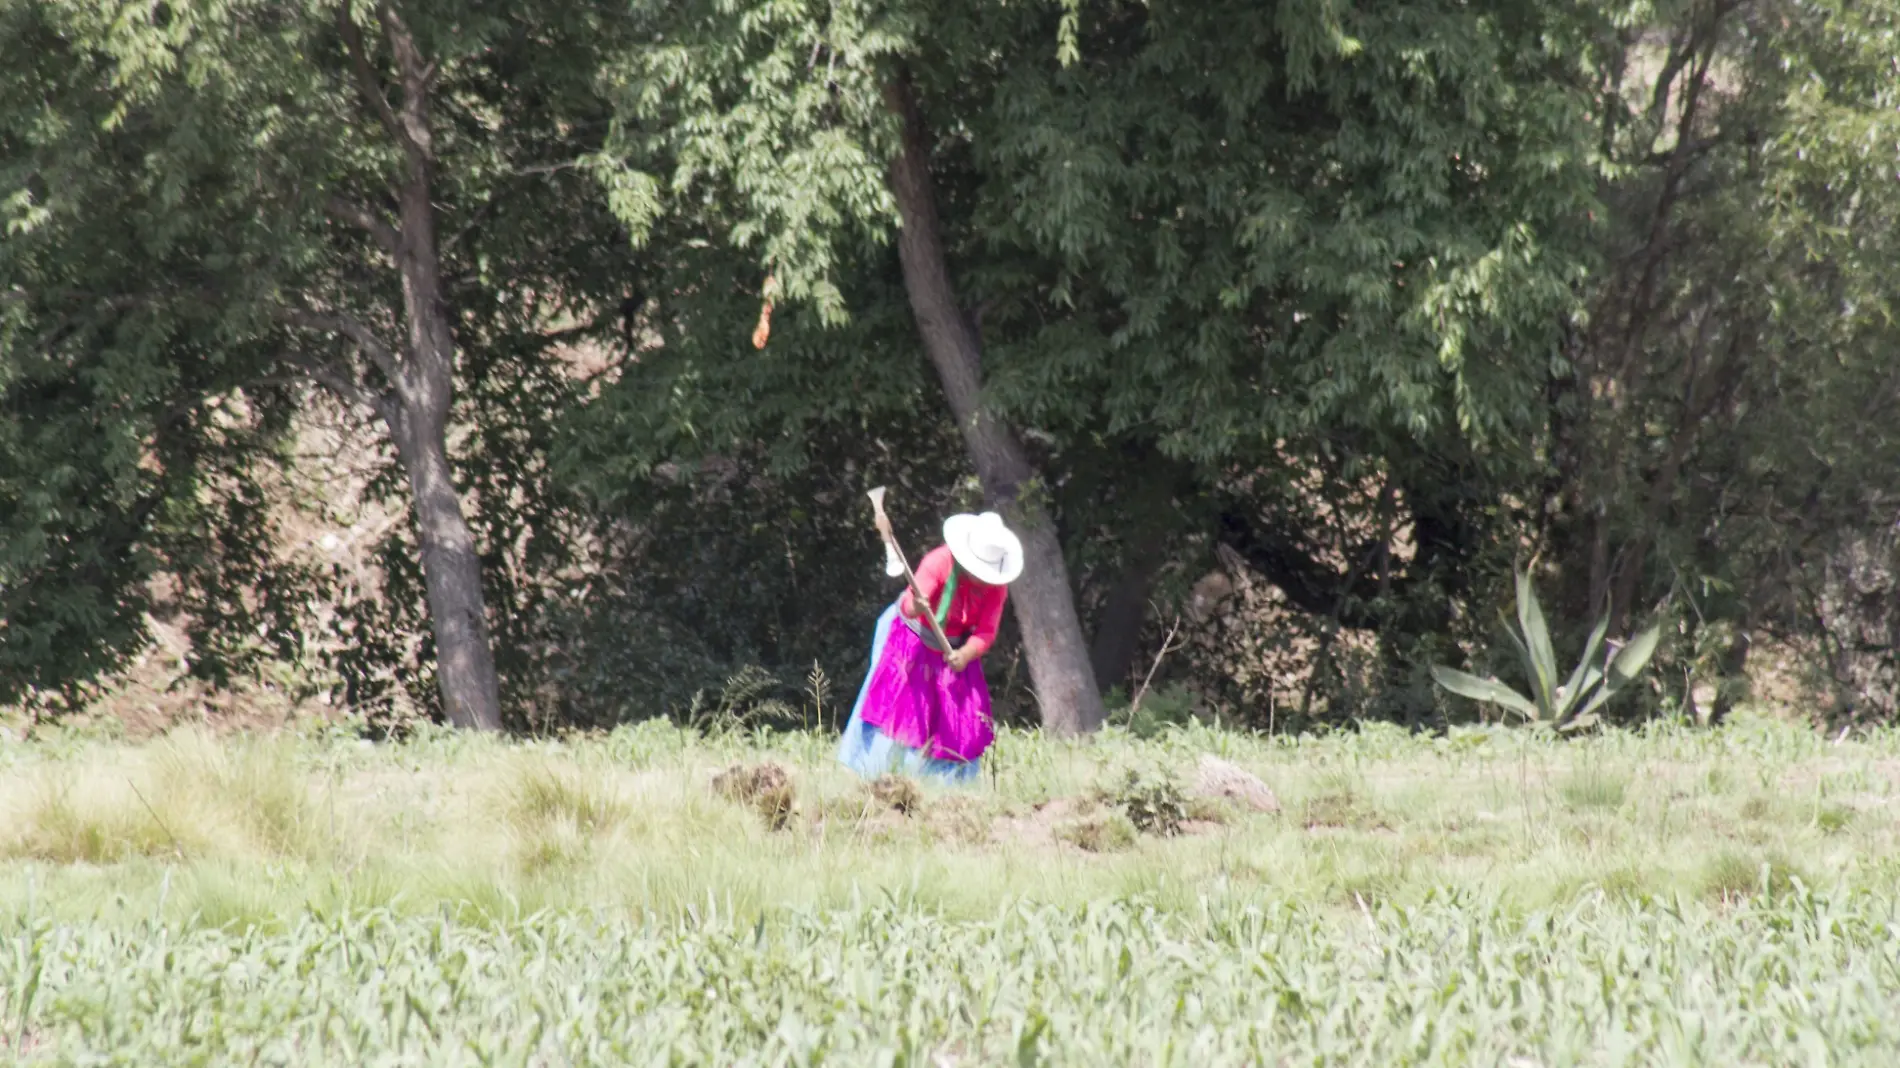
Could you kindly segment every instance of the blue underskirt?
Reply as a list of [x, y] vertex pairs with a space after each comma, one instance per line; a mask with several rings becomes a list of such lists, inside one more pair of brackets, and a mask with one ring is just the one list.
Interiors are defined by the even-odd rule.
[[862, 718], [863, 707], [872, 677], [883, 653], [886, 638], [899, 610], [894, 602], [879, 618], [875, 627], [869, 666], [838, 750], [838, 760], [869, 780], [893, 772], [959, 784], [975, 783], [979, 777], [981, 761], [953, 761], [930, 758], [920, 750], [898, 743]]

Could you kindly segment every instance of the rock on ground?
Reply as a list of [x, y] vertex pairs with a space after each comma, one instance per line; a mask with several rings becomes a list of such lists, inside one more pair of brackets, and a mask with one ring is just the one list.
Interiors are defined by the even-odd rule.
[[1258, 777], [1231, 763], [1209, 755], [1203, 755], [1199, 761], [1194, 789], [1195, 794], [1204, 797], [1225, 799], [1257, 812], [1276, 813], [1281, 810], [1280, 802], [1274, 792]]

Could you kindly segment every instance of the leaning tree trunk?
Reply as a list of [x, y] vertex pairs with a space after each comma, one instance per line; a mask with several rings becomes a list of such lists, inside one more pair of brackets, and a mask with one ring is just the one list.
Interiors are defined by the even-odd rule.
[[479, 554], [451, 478], [444, 422], [412, 414], [405, 406], [390, 430], [412, 492], [423, 576], [437, 654], [437, 682], [445, 716], [457, 727], [493, 730], [501, 727], [498, 679], [487, 625]]
[[1025, 570], [1011, 589], [1022, 623], [1023, 639], [1044, 728], [1062, 735], [1098, 729], [1106, 716], [1076, 609], [1074, 595], [1045, 493], [1037, 490], [1035, 471], [1011, 429], [981, 404], [980, 347], [973, 325], [956, 300], [935, 208], [927, 139], [908, 84], [898, 80], [887, 87], [887, 102], [903, 123], [903, 147], [892, 167], [892, 184], [900, 215], [899, 252], [906, 288], [925, 350], [937, 372], [991, 506], [1002, 512], [1024, 542]]
[[478, 551], [452, 480], [445, 433], [453, 399], [454, 342], [443, 291], [432, 192], [433, 151], [427, 111], [430, 76], [406, 29], [384, 9], [385, 26], [404, 84], [403, 124], [409, 164], [400, 196], [401, 228], [399, 254], [407, 340], [403, 379], [397, 391], [402, 415], [391, 427], [414, 498], [422, 570], [436, 646], [438, 685], [445, 715], [456, 727], [492, 729], [501, 727], [499, 685], [487, 623]]
[[494, 730], [501, 726], [499, 685], [489, 634], [477, 546], [453, 483], [445, 435], [453, 401], [455, 344], [444, 291], [432, 193], [434, 156], [429, 104], [435, 70], [394, 6], [379, 4], [374, 13], [394, 61], [400, 104], [392, 107], [348, 4], [338, 9], [338, 27], [360, 95], [404, 155], [401, 178], [394, 184], [400, 223], [393, 227], [376, 210], [338, 198], [329, 202], [329, 214], [366, 232], [395, 263], [400, 274], [405, 334], [401, 347], [387, 345], [366, 325], [345, 315], [296, 311], [287, 316], [293, 323], [340, 332], [353, 339], [389, 384], [386, 392], [367, 389], [352, 375], [313, 369], [312, 373], [346, 399], [375, 409], [387, 427], [411, 489], [429, 614], [435, 638], [438, 686], [446, 718], [457, 727]]

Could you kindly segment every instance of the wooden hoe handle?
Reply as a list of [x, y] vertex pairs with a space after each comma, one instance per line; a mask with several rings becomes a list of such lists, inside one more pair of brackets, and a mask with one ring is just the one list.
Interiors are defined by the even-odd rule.
[[883, 506], [883, 499], [887, 488], [880, 486], [867, 492], [873, 508], [877, 528], [895, 556], [902, 565], [904, 575], [920, 613], [946, 656], [951, 651], [951, 644], [931, 610], [928, 600], [924, 597], [906, 557], [898, 545]]

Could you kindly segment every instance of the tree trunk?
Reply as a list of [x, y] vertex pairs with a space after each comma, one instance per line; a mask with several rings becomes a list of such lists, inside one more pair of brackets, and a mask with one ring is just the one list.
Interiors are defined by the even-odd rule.
[[404, 115], [411, 149], [407, 180], [400, 191], [402, 288], [408, 347], [397, 394], [403, 409], [396, 436], [399, 454], [413, 493], [427, 597], [437, 651], [438, 684], [445, 715], [457, 727], [493, 730], [501, 727], [499, 685], [487, 623], [479, 555], [452, 479], [446, 444], [446, 429], [453, 399], [455, 344], [444, 297], [432, 199], [432, 155], [426, 109], [428, 80], [405, 30], [397, 23], [388, 27], [405, 85]]
[[[445, 434], [453, 402], [455, 343], [443, 285], [432, 190], [434, 156], [429, 107], [436, 67], [425, 58], [399, 12], [389, 4], [378, 5], [375, 13], [393, 57], [401, 103], [392, 107], [346, 2], [338, 11], [338, 26], [360, 94], [404, 155], [402, 178], [394, 187], [401, 222], [394, 228], [368, 208], [333, 201], [331, 213], [366, 230], [395, 261], [401, 280], [405, 341], [399, 353], [378, 341], [368, 327], [353, 322], [343, 328], [381, 369], [391, 388], [387, 394], [363, 398], [381, 415], [391, 435], [412, 492], [429, 615], [436, 643], [438, 686], [445, 715], [456, 727], [491, 730], [501, 727], [499, 685], [486, 617], [479, 553], [452, 479]], [[362, 394], [350, 381], [331, 377], [346, 398]]]
[[980, 348], [973, 325], [958, 303], [950, 276], [935, 206], [927, 140], [907, 82], [895, 81], [886, 86], [887, 103], [903, 122], [903, 148], [892, 167], [891, 180], [901, 222], [898, 245], [906, 288], [926, 353], [937, 372], [991, 506], [1003, 513], [1024, 544], [1025, 570], [1010, 592], [1021, 618], [1024, 645], [1044, 727], [1057, 734], [1095, 731], [1105, 718], [1056, 530], [1031, 463], [1010, 428], [987, 411], [981, 403]]
[[1124, 504], [1125, 521], [1132, 535], [1125, 547], [1121, 568], [1107, 594], [1096, 622], [1089, 654], [1097, 684], [1104, 691], [1129, 681], [1145, 623], [1154, 580], [1166, 560], [1166, 550], [1176, 527], [1171, 501], [1183, 473], [1156, 453], [1146, 450], [1129, 460], [1123, 477], [1135, 484], [1131, 498]]
[[1147, 620], [1148, 594], [1162, 561], [1161, 551], [1166, 545], [1165, 533], [1156, 531], [1146, 536], [1124, 564], [1103, 604], [1090, 649], [1091, 664], [1098, 685], [1103, 691], [1129, 681], [1140, 642], [1141, 631]]
[[1749, 654], [1753, 647], [1752, 637], [1743, 623], [1737, 630], [1718, 662], [1718, 675], [1716, 692], [1708, 720], [1710, 726], [1720, 726], [1737, 705], [1749, 696], [1750, 686], [1746, 673]]
[[494, 730], [501, 727], [499, 684], [487, 625], [479, 555], [451, 477], [444, 423], [419, 420], [404, 412], [392, 429], [400, 461], [411, 486], [428, 606], [437, 653], [437, 681], [444, 712], [451, 724], [463, 728]]

